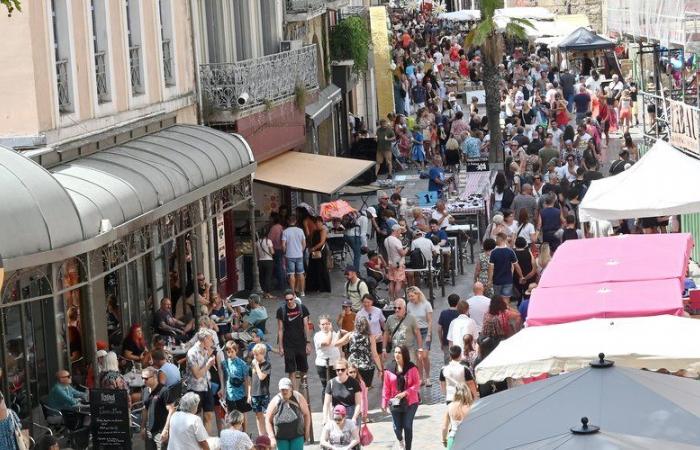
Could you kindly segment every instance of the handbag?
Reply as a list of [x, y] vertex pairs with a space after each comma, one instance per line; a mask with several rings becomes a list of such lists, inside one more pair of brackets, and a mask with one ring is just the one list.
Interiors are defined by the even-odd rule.
[[389, 404], [390, 402], [390, 411], [398, 413], [407, 411], [407, 406], [408, 406], [406, 398], [396, 399], [398, 398], [391, 398]]
[[365, 423], [364, 423], [361, 428], [360, 435], [360, 443], [362, 446], [366, 446], [370, 445], [373, 441], [373, 436], [367, 424]]
[[15, 429], [15, 437], [18, 448], [18, 450], [28, 450], [29, 446], [26, 439], [24, 434], [22, 432], [21, 423], [16, 415], [13, 411], [10, 411], [14, 429]]
[[312, 259], [321, 259], [323, 254], [323, 250], [325, 249], [325, 243], [321, 248], [321, 249], [314, 251], [312, 251], [310, 256], [311, 256]]

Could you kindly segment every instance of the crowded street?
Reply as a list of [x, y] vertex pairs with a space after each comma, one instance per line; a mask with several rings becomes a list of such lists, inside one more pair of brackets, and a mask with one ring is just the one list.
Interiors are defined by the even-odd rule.
[[691, 0], [522, 1], [484, 0], [140, 0], [0, 0], [0, 28], [8, 36], [0, 54], [5, 67], [0, 97], [0, 450], [118, 449], [157, 450], [312, 450], [700, 449], [700, 246], [700, 133], [700, 5]]

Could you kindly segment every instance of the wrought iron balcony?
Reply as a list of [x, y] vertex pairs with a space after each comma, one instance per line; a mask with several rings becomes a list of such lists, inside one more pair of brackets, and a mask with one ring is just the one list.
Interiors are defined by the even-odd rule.
[[59, 111], [63, 113], [72, 111], [72, 107], [71, 94], [69, 84], [69, 60], [65, 59], [56, 61], [57, 88]]
[[318, 10], [325, 10], [329, 0], [286, 0], [286, 9], [288, 13], [301, 13], [312, 12]]
[[316, 52], [316, 45], [309, 45], [301, 49], [278, 53], [259, 58], [230, 63], [204, 64], [200, 66], [200, 79], [202, 92], [213, 109], [222, 110], [242, 110], [295, 96], [297, 85], [309, 89], [318, 88]]
[[106, 54], [107, 52], [104, 51], [95, 53], [95, 66], [96, 88], [97, 95], [99, 104], [100, 103], [108, 102], [110, 99], [108, 86]]
[[166, 86], [171, 86], [175, 84], [175, 81], [173, 75], [173, 63], [171, 49], [171, 41], [168, 39], [162, 41], [163, 67], [164, 79]]
[[141, 68], [141, 57], [140, 46], [133, 46], [129, 48], [130, 66], [130, 76], [132, 88], [132, 94], [135, 96], [143, 93], [142, 75]]

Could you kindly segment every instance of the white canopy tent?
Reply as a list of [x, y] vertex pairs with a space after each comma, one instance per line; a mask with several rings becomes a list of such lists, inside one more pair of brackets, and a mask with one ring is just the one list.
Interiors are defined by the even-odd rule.
[[686, 154], [663, 141], [658, 142], [635, 164], [620, 174], [599, 180], [593, 181], [579, 208], [581, 220], [588, 221], [592, 218], [597, 219], [613, 220], [693, 213], [700, 211], [700, 191], [697, 180], [700, 175], [700, 160]]
[[695, 364], [700, 364], [700, 320], [668, 315], [645, 317], [605, 319], [599, 318], [561, 324], [526, 328], [500, 343], [493, 352], [476, 367], [476, 379], [479, 384], [492, 380], [500, 381], [509, 378], [519, 379], [536, 376], [543, 373], [554, 374], [586, 367], [600, 353], [604, 353], [607, 359], [613, 359], [616, 365], [654, 370], [663, 368], [673, 372], [682, 369], [695, 369]]
[[444, 20], [461, 22], [474, 21], [479, 21], [481, 17], [481, 13], [480, 10], [460, 10], [458, 11], [442, 13], [438, 15], [438, 19]]

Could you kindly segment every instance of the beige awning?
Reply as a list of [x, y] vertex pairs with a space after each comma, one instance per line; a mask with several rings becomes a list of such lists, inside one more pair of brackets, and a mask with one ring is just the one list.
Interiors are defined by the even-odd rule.
[[299, 190], [329, 194], [334, 194], [364, 172], [374, 166], [375, 162], [364, 160], [326, 156], [290, 151], [259, 164], [254, 177], [256, 181], [288, 187]]

